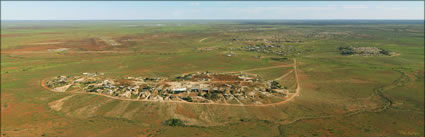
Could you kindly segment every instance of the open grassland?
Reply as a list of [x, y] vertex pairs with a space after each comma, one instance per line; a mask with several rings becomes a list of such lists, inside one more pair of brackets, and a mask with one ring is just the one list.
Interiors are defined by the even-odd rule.
[[[387, 23], [378, 21], [370, 23], [296, 22], [256, 22], [206, 21], [202, 22], [176, 21], [84, 21], [80, 22], [2, 22], [1, 39], [1, 136], [240, 136], [424, 136], [424, 28], [423, 21], [418, 23]], [[170, 77], [185, 73], [206, 71], [217, 72], [234, 72], [243, 71], [259, 75], [266, 79], [276, 79], [291, 90], [296, 91], [296, 79], [292, 67], [282, 68], [274, 68], [274, 66], [291, 65], [294, 57], [297, 61], [297, 69], [301, 90], [300, 94], [286, 104], [267, 107], [239, 106], [226, 106], [202, 104], [189, 104], [125, 101], [96, 95], [52, 92], [41, 87], [41, 80], [60, 75], [78, 75], [84, 72], [102, 72], [109, 76], [151, 76]], [[239, 47], [258, 44], [278, 36], [283, 42], [274, 43], [287, 46], [298, 51], [284, 57], [267, 53], [238, 50]], [[400, 54], [396, 56], [341, 56], [337, 48], [341, 46], [359, 46], [383, 48]], [[164, 121], [174, 118], [182, 120], [186, 126], [173, 127], [164, 125]], [[115, 46], [111, 40], [121, 44]], [[279, 79], [284, 73], [289, 75]], [[65, 48], [68, 50], [50, 50]]]

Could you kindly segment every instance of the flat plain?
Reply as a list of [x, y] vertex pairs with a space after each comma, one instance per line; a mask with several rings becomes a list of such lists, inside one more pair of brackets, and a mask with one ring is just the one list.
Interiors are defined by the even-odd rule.
[[[424, 21], [407, 20], [346, 20], [273, 21], [268, 20], [222, 21], [203, 21], [172, 21], [4, 21], [1, 25], [1, 136], [189, 136], [354, 136], [424, 136]], [[97, 72], [112, 77], [174, 77], [182, 74], [205, 71], [221, 73], [234, 72], [252, 73], [266, 80], [276, 80], [292, 94], [300, 92], [289, 101], [281, 104], [265, 106], [242, 106], [170, 102], [121, 100], [95, 94], [78, 94], [71, 92], [54, 92], [42, 87], [42, 81], [56, 76], [65, 75], [75, 76], [87, 72], [93, 73]], [[382, 49], [394, 53], [390, 55], [366, 55], [362, 54], [348, 55], [341, 54], [339, 47], [372, 47], [366, 49]], [[183, 124], [166, 124], [170, 119], [176, 119]], [[292, 65], [296, 59], [296, 71], [291, 67], [277, 67]]]

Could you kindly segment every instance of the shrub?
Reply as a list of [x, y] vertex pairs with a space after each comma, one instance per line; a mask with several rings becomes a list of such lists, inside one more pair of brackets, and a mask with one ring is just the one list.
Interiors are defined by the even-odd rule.
[[355, 54], [355, 52], [353, 48], [351, 47], [339, 47], [338, 49], [340, 52], [340, 54], [345, 55], [351, 55]]
[[166, 121], [165, 122], [166, 125], [171, 126], [185, 126], [183, 121], [179, 119], [173, 118], [171, 119], [170, 119]]
[[281, 85], [278, 83], [280, 82], [272, 81], [271, 86], [272, 89], [277, 89], [281, 88]]
[[214, 92], [213, 93], [209, 93], [205, 94], [204, 95], [203, 97], [207, 99], [214, 100], [215, 100], [219, 99], [218, 94], [219, 93]]
[[271, 60], [278, 61], [288, 61], [289, 59], [285, 57], [281, 58], [271, 58]]
[[380, 53], [384, 55], [391, 55], [390, 51], [389, 50], [381, 49], [379, 50], [381, 50]]
[[186, 101], [191, 102], [193, 101], [191, 97], [190, 96], [186, 96], [188, 97], [181, 98]]

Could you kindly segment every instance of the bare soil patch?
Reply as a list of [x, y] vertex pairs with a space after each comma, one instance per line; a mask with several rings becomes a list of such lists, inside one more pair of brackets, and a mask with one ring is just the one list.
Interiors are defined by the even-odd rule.
[[69, 50], [69, 48], [60, 48], [56, 49], [48, 49], [49, 52], [61, 52]]
[[21, 53], [32, 53], [41, 52], [45, 52], [50, 49], [55, 49], [62, 48], [58, 45], [40, 45], [36, 46], [30, 46], [20, 47], [12, 49], [2, 49], [1, 52], [2, 54], [6, 54]]
[[61, 44], [64, 42], [40, 42], [38, 43], [33, 43], [29, 45], [52, 45]]
[[70, 95], [55, 101], [49, 103], [49, 107], [54, 110], [59, 111], [61, 110], [63, 105], [65, 101], [76, 95], [75, 93], [74, 95]]

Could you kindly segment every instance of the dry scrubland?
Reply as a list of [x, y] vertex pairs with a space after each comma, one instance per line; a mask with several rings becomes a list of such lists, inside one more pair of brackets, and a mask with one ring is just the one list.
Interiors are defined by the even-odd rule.
[[[423, 21], [193, 21], [72, 21], [66, 22], [2, 22], [1, 39], [1, 136], [244, 136], [424, 136], [424, 28]], [[276, 66], [292, 64], [293, 59], [297, 59], [297, 71], [301, 89], [300, 94], [286, 104], [263, 107], [253, 106], [228, 106], [209, 104], [193, 104], [166, 102], [145, 102], [120, 100], [92, 94], [76, 94], [68, 92], [61, 93], [49, 91], [41, 86], [42, 80], [61, 75], [79, 75], [84, 72], [101, 72], [110, 77], [146, 76], [153, 77], [171, 77], [187, 73], [207, 71], [221, 73], [242, 71], [259, 75], [265, 79], [278, 79], [281, 84], [294, 92], [297, 87], [295, 72], [283, 77], [292, 68], [276, 68]], [[350, 46], [357, 47], [371, 47], [366, 49], [382, 49], [397, 53], [397, 56], [382, 56], [342, 55], [337, 48]], [[174, 123], [170, 124], [170, 119], [179, 119]]]

